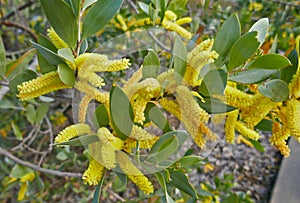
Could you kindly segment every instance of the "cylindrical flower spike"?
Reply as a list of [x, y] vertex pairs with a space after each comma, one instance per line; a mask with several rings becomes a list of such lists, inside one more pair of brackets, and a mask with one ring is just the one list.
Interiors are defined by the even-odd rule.
[[89, 162], [89, 165], [87, 169], [84, 173], [82, 177], [84, 183], [89, 185], [94, 186], [98, 185], [100, 181], [103, 176], [105, 171], [105, 167], [104, 167], [97, 161], [92, 158], [91, 158]]
[[258, 140], [260, 137], [260, 136], [257, 132], [246, 127], [245, 124], [240, 121], [237, 121], [235, 124], [235, 129], [243, 135], [249, 138], [254, 140]]
[[292, 99], [287, 102], [287, 116], [288, 126], [291, 134], [298, 139], [300, 138], [300, 119], [299, 121], [300, 115], [300, 101], [299, 101], [295, 99]]
[[192, 22], [192, 18], [188, 17], [183, 17], [185, 18], [181, 18], [176, 21], [176, 24], [181, 25]]
[[173, 21], [177, 19], [177, 15], [172, 11], [171, 10], [167, 10], [166, 12], [165, 10], [165, 18], [166, 18], [171, 21]]
[[252, 95], [250, 95], [239, 90], [234, 87], [228, 86], [227, 84], [227, 86], [225, 89], [225, 102], [230, 105], [231, 105], [240, 109], [244, 109], [249, 107], [249, 106], [253, 104]]
[[57, 71], [53, 71], [45, 74], [39, 77], [29, 81], [24, 82], [20, 85], [17, 86], [19, 93], [17, 96], [22, 100], [28, 100], [57, 90], [67, 88], [71, 88], [72, 86], [67, 85], [63, 83], [60, 79], [58, 74]]
[[54, 141], [56, 143], [62, 143], [68, 141], [73, 138], [82, 135], [87, 134], [91, 134], [92, 132], [92, 131], [89, 125], [81, 123], [77, 124], [75, 124], [67, 127], [59, 133], [56, 137]]
[[55, 29], [50, 28], [52, 29], [48, 29], [47, 31], [48, 37], [49, 37], [51, 42], [52, 42], [57, 49], [60, 49], [69, 47], [58, 35], [54, 30]]
[[118, 153], [117, 151], [117, 162], [119, 165], [121, 169], [133, 183], [135, 183], [139, 189], [143, 191], [145, 194], [149, 194], [153, 193], [154, 189], [152, 184], [144, 174], [138, 169], [136, 167], [130, 160], [127, 155], [123, 152], [119, 151]]
[[239, 110], [235, 110], [230, 112], [229, 113], [228, 111], [226, 120], [225, 125], [225, 131], [226, 141], [232, 144], [234, 143], [235, 135], [235, 123], [236, 123], [238, 118]]
[[92, 98], [91, 96], [86, 94], [81, 100], [79, 106], [78, 117], [78, 121], [81, 123], [85, 123], [86, 119], [86, 115], [88, 108], [89, 103], [93, 100], [93, 96]]
[[191, 39], [193, 35], [187, 30], [183, 27], [175, 23], [168, 20], [164, 19], [162, 23], [162, 26], [169, 30], [177, 32], [179, 35], [187, 39]]

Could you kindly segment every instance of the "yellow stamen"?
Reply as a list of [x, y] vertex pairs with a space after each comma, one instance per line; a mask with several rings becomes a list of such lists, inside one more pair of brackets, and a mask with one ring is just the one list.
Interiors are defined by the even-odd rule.
[[176, 22], [176, 24], [181, 25], [192, 22], [192, 18], [188, 17], [183, 17], [185, 18], [178, 19]]
[[228, 111], [225, 125], [225, 129], [226, 141], [232, 144], [234, 143], [235, 135], [235, 124], [237, 120], [239, 112], [239, 110], [235, 110], [230, 112], [229, 113]]
[[82, 177], [84, 184], [88, 184], [89, 185], [94, 186], [98, 185], [100, 181], [104, 174], [105, 168], [97, 161], [92, 158], [91, 158], [89, 162], [89, 165], [87, 169], [84, 173]]
[[237, 121], [235, 124], [235, 129], [243, 135], [249, 138], [254, 140], [258, 140], [260, 137], [260, 136], [257, 132], [246, 127], [245, 124], [240, 121]]
[[60, 143], [65, 142], [75, 137], [86, 134], [92, 134], [92, 132], [90, 126], [86, 124], [80, 123], [79, 124], [75, 124], [67, 127], [59, 133], [56, 137], [54, 142], [56, 143]]
[[47, 30], [48, 37], [49, 37], [51, 41], [57, 49], [60, 49], [69, 47], [58, 35], [52, 28]]

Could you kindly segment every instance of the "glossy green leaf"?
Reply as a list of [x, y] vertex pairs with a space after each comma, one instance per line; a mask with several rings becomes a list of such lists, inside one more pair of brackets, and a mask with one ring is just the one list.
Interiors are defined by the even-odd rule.
[[26, 118], [29, 122], [29, 123], [33, 125], [35, 123], [36, 119], [36, 112], [34, 106], [31, 104], [29, 104], [26, 108]]
[[289, 96], [289, 88], [287, 84], [287, 83], [282, 80], [278, 79], [273, 79], [263, 84], [258, 87], [259, 92], [263, 95], [270, 98], [274, 102], [281, 102], [287, 100]]
[[21, 132], [18, 126], [13, 122], [11, 122], [11, 124], [15, 137], [16, 135], [17, 140], [21, 141], [22, 139], [23, 141], [23, 137]]
[[63, 145], [78, 146], [82, 146], [86, 147], [90, 144], [96, 142], [100, 141], [99, 140], [98, 136], [96, 135], [83, 135], [79, 137], [65, 142], [53, 144], [56, 145]]
[[165, 174], [162, 173], [164, 172], [158, 172], [154, 174], [157, 179], [159, 184], [160, 184], [163, 189], [165, 194], [164, 193], [165, 197], [165, 202], [168, 203], [175, 203], [175, 202], [170, 196], [168, 193], [167, 188]]
[[10, 82], [10, 88], [11, 92], [15, 94], [16, 93], [18, 92], [17, 86], [26, 81], [32, 80], [33, 79], [37, 77], [37, 75], [34, 71], [27, 69], [24, 70], [13, 78]]
[[113, 127], [119, 137], [124, 140], [125, 139], [130, 135], [133, 125], [133, 112], [132, 107], [128, 98], [121, 88], [117, 86], [116, 86], [111, 89], [110, 96], [110, 113], [112, 121]]
[[75, 16], [78, 16], [80, 11], [80, 8], [81, 0], [71, 0], [73, 12], [74, 12]]
[[[43, 74], [46, 73], [57, 70], [57, 67], [51, 63], [38, 51], [37, 50], [37, 54], [39, 66]], [[49, 39], [42, 35], [41, 34], [38, 38], [38, 44], [50, 50], [55, 53], [57, 52], [57, 49], [52, 43]]]
[[154, 50], [150, 49], [144, 59], [142, 73], [144, 79], [149, 78], [155, 78], [157, 76], [159, 68], [160, 68], [160, 62], [159, 58], [157, 54]]
[[24, 54], [16, 60], [11, 62], [6, 65], [6, 71], [5, 75], [9, 80], [11, 79], [18, 73], [23, 69], [25, 69], [32, 60], [36, 53], [36, 50], [32, 49], [30, 49]]
[[229, 80], [240, 83], [245, 84], [255, 84], [260, 82], [270, 77], [278, 72], [277, 70], [258, 69], [254, 69], [252, 70], [248, 70], [232, 74], [229, 78]]
[[232, 15], [224, 22], [216, 36], [212, 49], [216, 51], [219, 55], [218, 59], [215, 62], [216, 66], [219, 68], [223, 66], [227, 60], [231, 49], [233, 45], [239, 38], [241, 34], [241, 28], [239, 20], [237, 15], [235, 14], [233, 15]]
[[214, 70], [210, 70], [204, 77], [199, 88], [199, 93], [200, 93], [205, 96], [216, 95], [222, 95], [224, 92], [227, 82], [227, 72], [221, 69], [212, 69]]
[[93, 196], [92, 203], [100, 203], [100, 199], [102, 188], [102, 187], [104, 180], [104, 174], [101, 178], [100, 182], [99, 182], [98, 186], [97, 186]]
[[204, 159], [202, 157], [194, 155], [188, 155], [190, 156], [185, 156], [180, 159], [177, 163], [181, 165], [179, 166], [187, 169], [192, 169], [201, 165], [202, 163], [203, 165], [203, 161]]
[[142, 2], [138, 2], [138, 5], [143, 12], [148, 15], [149, 15], [149, 8], [148, 4]]
[[101, 104], [96, 108], [95, 113], [95, 117], [98, 125], [97, 126], [97, 127], [101, 128], [99, 127], [104, 127], [108, 125], [109, 123], [109, 117], [106, 107], [102, 104]]
[[257, 39], [257, 32], [255, 31], [253, 32], [249, 32], [240, 37], [232, 47], [232, 48], [230, 52], [230, 56], [229, 61], [227, 65], [228, 71], [229, 71], [237, 67], [242, 65], [244, 63], [252, 56], [253, 56], [259, 47], [260, 44]]
[[35, 119], [36, 124], [39, 124], [43, 119], [44, 118], [45, 118], [49, 109], [49, 104], [42, 104], [37, 108], [36, 113], [36, 121]]
[[16, 178], [21, 178], [25, 175], [30, 172], [32, 172], [32, 170], [26, 167], [19, 164], [16, 164], [12, 169], [10, 175], [11, 177]]
[[86, 51], [88, 47], [88, 41], [85, 39], [84, 39], [80, 46], [79, 52], [79, 56], [80, 55], [86, 52]]
[[298, 62], [298, 55], [296, 49], [294, 49], [289, 53], [287, 57], [290, 61], [292, 65], [289, 66], [281, 70], [280, 79], [281, 79], [287, 83], [290, 83], [294, 74], [297, 72], [299, 60]]
[[11, 101], [11, 100], [5, 97], [1, 99], [0, 102], [0, 109], [14, 109], [19, 108], [15, 106]]
[[0, 37], [0, 79], [1, 77], [1, 76], [5, 74], [6, 70], [6, 58], [5, 49], [1, 36]]
[[72, 9], [65, 1], [61, 0], [39, 0], [41, 1], [41, 5], [48, 20], [51, 26], [60, 37], [60, 38], [68, 44], [71, 48], [75, 48], [78, 36], [78, 28], [77, 19]]
[[172, 129], [168, 121], [163, 114], [163, 113], [159, 107], [158, 107], [153, 103], [148, 103], [145, 110], [146, 121], [150, 122], [150, 121], [152, 122], [159, 128], [165, 132], [171, 131]]
[[170, 171], [171, 182], [170, 180], [169, 184], [175, 187], [184, 192], [192, 197], [197, 199], [197, 194], [194, 188], [189, 181], [186, 175], [179, 171]]
[[67, 60], [71, 62], [74, 62], [75, 60], [71, 49], [69, 48], [63, 48], [58, 50], [58, 55]]
[[199, 98], [196, 98], [197, 102], [202, 109], [203, 109], [210, 114], [218, 114], [232, 111], [236, 109], [235, 107], [229, 105], [218, 99], [216, 99], [211, 97], [207, 99], [206, 100], [205, 98], [203, 103]]
[[179, 35], [176, 35], [173, 49], [174, 67], [174, 72], [175, 72], [174, 76], [175, 78], [176, 84], [181, 84], [183, 78], [186, 70], [187, 52], [184, 44]]
[[252, 139], [246, 138], [249, 142], [251, 142], [254, 147], [254, 148], [263, 153], [265, 152], [264, 146], [258, 141]]
[[58, 65], [64, 63], [63, 59], [61, 58], [55, 53], [49, 49], [38, 44], [32, 41], [31, 42], [33, 45], [46, 60], [50, 62], [50, 63], [54, 65]]
[[222, 201], [222, 203], [239, 203], [239, 199], [237, 194], [233, 193], [231, 194]]
[[265, 119], [264, 119], [256, 125], [255, 128], [259, 130], [264, 131], [270, 132], [272, 131], [273, 121]]
[[268, 33], [269, 26], [269, 22], [268, 18], [263, 18], [259, 20], [250, 28], [249, 32], [255, 31], [259, 32], [258, 33], [257, 37], [259, 42], [260, 42], [260, 47], [263, 44]]
[[106, 25], [114, 16], [117, 13], [121, 6], [123, 2], [123, 0], [113, 0], [115, 1], [107, 0], [98, 0], [90, 9], [85, 17], [84, 17], [82, 29], [82, 38], [84, 39], [96, 33]]
[[61, 80], [64, 84], [73, 86], [75, 83], [75, 79], [76, 81], [75, 76], [73, 70], [70, 69], [67, 65], [63, 64], [59, 64], [58, 67], [58, 72], [60, 80]]
[[267, 55], [263, 55], [255, 59], [248, 67], [248, 69], [257, 69], [255, 68], [264, 69], [279, 69], [284, 68], [291, 65], [290, 61], [285, 57], [279, 54], [265, 54]]
[[96, 0], [85, 0], [83, 4], [83, 10], [85, 10], [90, 6], [96, 2], [98, 1]]

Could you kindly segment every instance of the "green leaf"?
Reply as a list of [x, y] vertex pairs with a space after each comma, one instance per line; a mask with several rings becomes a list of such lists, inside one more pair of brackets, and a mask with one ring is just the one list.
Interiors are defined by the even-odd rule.
[[85, 135], [78, 137], [79, 138], [72, 139], [68, 141], [60, 143], [53, 144], [56, 145], [63, 145], [78, 146], [82, 146], [86, 147], [90, 144], [96, 142], [100, 141], [99, 140], [98, 136], [96, 135]]
[[[37, 50], [37, 54], [39, 66], [43, 74], [46, 73], [53, 71], [54, 71], [58, 68], [56, 66], [51, 63], [38, 51]], [[57, 52], [57, 48], [56, 48], [49, 39], [42, 35], [41, 34], [38, 38], [38, 44], [50, 50], [55, 53]]]
[[146, 3], [140, 2], [138, 2], [138, 5], [145, 14], [149, 15], [149, 7]]
[[143, 79], [150, 78], [155, 78], [157, 75], [158, 71], [160, 67], [160, 62], [159, 58], [157, 54], [154, 50], [150, 49], [144, 59], [142, 72], [143, 78]]
[[61, 80], [64, 84], [73, 86], [75, 83], [75, 79], [76, 81], [75, 76], [73, 70], [70, 69], [67, 65], [63, 64], [59, 64], [58, 67], [58, 72], [60, 80]]
[[48, 20], [50, 24], [63, 41], [65, 41], [71, 48], [75, 48], [77, 40], [78, 34], [78, 28], [77, 19], [72, 9], [65, 1], [61, 0], [39, 0], [41, 1], [41, 5]]
[[197, 102], [202, 109], [203, 109], [210, 114], [218, 114], [232, 111], [236, 109], [235, 107], [229, 105], [218, 99], [210, 97], [211, 98], [204, 99], [204, 102], [203, 102], [198, 98], [196, 98]]
[[21, 141], [22, 139], [23, 141], [23, 137], [21, 132], [18, 126], [13, 122], [11, 122], [11, 124], [15, 137], [16, 135], [17, 140]]
[[274, 102], [281, 102], [287, 100], [289, 96], [289, 88], [287, 84], [287, 83], [282, 80], [278, 79], [273, 79], [263, 84], [258, 87], [259, 92], [263, 95], [270, 98]]
[[90, 6], [96, 2], [98, 1], [96, 0], [85, 0], [83, 4], [83, 10], [85, 10]]
[[59, 152], [56, 156], [57, 159], [61, 161], [64, 161], [68, 159], [68, 156], [65, 151], [60, 151], [62, 152]]
[[49, 109], [49, 104], [42, 104], [37, 108], [36, 113], [36, 121], [35, 119], [36, 124], [39, 124], [43, 119], [46, 115]]
[[31, 124], [33, 125], [35, 123], [36, 119], [36, 112], [34, 106], [31, 104], [29, 104], [26, 109], [26, 117], [27, 119], [30, 123]]
[[276, 34], [271, 47], [269, 51], [267, 52], [270, 53], [276, 53], [277, 46], [278, 42], [278, 39], [277, 34]]
[[203, 165], [203, 161], [204, 159], [202, 157], [194, 155], [188, 155], [190, 156], [185, 156], [180, 159], [177, 163], [180, 164], [180, 167], [190, 169], [194, 169], [192, 168], [199, 167], [202, 163]]
[[150, 122], [150, 121], [152, 122], [159, 128], [165, 132], [173, 131], [168, 121], [163, 114], [163, 113], [160, 108], [155, 105], [156, 104], [149, 102], [151, 103], [148, 103], [145, 110], [146, 120], [146, 121]]
[[234, 194], [229, 194], [231, 195], [227, 197], [221, 202], [224, 203], [239, 203], [239, 199], [237, 194], [233, 193]]
[[5, 76], [9, 79], [11, 79], [18, 73], [23, 69], [27, 67], [28, 65], [32, 60], [36, 53], [37, 52], [33, 49], [31, 49], [28, 51], [16, 60], [9, 63], [6, 67], [7, 68], [6, 71]]
[[174, 65], [174, 69], [175, 75], [174, 73], [175, 80], [177, 85], [181, 84], [183, 78], [186, 70], [187, 52], [185, 47], [179, 35], [176, 35], [173, 49]]
[[190, 183], [186, 176], [186, 175], [181, 172], [177, 171], [170, 171], [171, 181], [170, 180], [169, 184], [175, 187], [184, 192], [192, 197], [197, 199], [197, 194], [194, 188]]
[[226, 62], [231, 49], [233, 45], [239, 38], [241, 34], [241, 28], [239, 20], [237, 15], [235, 14], [229, 17], [223, 24], [216, 36], [212, 49], [216, 51], [219, 55], [218, 59], [215, 62], [216, 66], [219, 68], [223, 66]]
[[71, 49], [69, 48], [63, 48], [58, 50], [58, 55], [67, 60], [71, 62], [75, 62], [75, 60]]
[[281, 79], [287, 83], [290, 83], [294, 74], [297, 72], [299, 60], [298, 62], [298, 55], [296, 49], [293, 49], [288, 55], [287, 57], [290, 61], [292, 65], [289, 66], [281, 70], [280, 79]]
[[254, 148], [263, 153], [265, 152], [264, 146], [258, 141], [252, 139], [246, 138], [249, 142], [251, 142], [254, 147]]
[[10, 82], [10, 89], [14, 94], [18, 92], [17, 86], [26, 81], [32, 80], [33, 79], [37, 77], [37, 75], [34, 71], [27, 69], [24, 70], [19, 74], [14, 77]]
[[231, 51], [230, 52], [230, 56], [229, 61], [227, 66], [228, 70], [229, 71], [241, 65], [247, 61], [251, 56], [255, 54], [255, 53], [259, 47], [260, 43], [257, 40], [257, 32], [255, 31], [253, 32], [249, 32], [240, 37], [232, 47]]
[[114, 16], [117, 13], [121, 6], [123, 2], [123, 0], [113, 0], [115, 1], [107, 0], [98, 0], [90, 9], [85, 17], [83, 21], [82, 34], [82, 38], [84, 39], [94, 34], [104, 27]]
[[72, 6], [73, 11], [76, 17], [79, 15], [80, 10], [80, 6], [81, 0], [71, 0]]
[[257, 37], [259, 42], [260, 42], [260, 47], [263, 44], [268, 33], [269, 26], [269, 22], [268, 18], [263, 18], [259, 20], [250, 28], [249, 32], [255, 31], [259, 32], [258, 33]]
[[279, 54], [265, 54], [267, 55], [263, 55], [255, 59], [248, 67], [248, 69], [257, 69], [255, 68], [264, 69], [279, 69], [284, 68], [291, 65], [291, 62], [285, 57]]
[[0, 37], [0, 77], [5, 74], [6, 70], [6, 58], [5, 49], [1, 36]]
[[124, 140], [125, 139], [130, 135], [133, 125], [133, 112], [132, 107], [128, 98], [121, 88], [117, 86], [116, 86], [111, 89], [110, 96], [110, 113], [112, 121], [113, 127], [119, 137]]
[[272, 131], [273, 121], [265, 119], [264, 119], [254, 127], [257, 129], [263, 131], [271, 132]]
[[227, 72], [221, 69], [212, 69], [214, 70], [210, 70], [204, 77], [199, 88], [199, 93], [200, 93], [205, 96], [216, 95], [222, 95], [224, 92], [227, 82]]
[[100, 181], [100, 182], [96, 188], [95, 192], [94, 193], [93, 200], [92, 198], [92, 203], [100, 203], [100, 197], [102, 189], [102, 187], [104, 180], [104, 175], [103, 175]]
[[1, 99], [0, 102], [0, 109], [14, 109], [19, 108], [15, 106], [11, 101], [11, 100], [5, 97]]
[[88, 47], [88, 42], [85, 38], [80, 46], [79, 55], [80, 55], [86, 52], [86, 51]]
[[109, 123], [109, 117], [106, 107], [102, 104], [101, 104], [96, 108], [95, 112], [95, 116], [98, 126], [96, 127], [104, 127], [108, 125]]
[[240, 72], [234, 73], [229, 77], [229, 80], [240, 83], [245, 84], [255, 84], [260, 82], [270, 77], [278, 72], [277, 70], [258, 69], [254, 69], [252, 70], [248, 70]]
[[32, 170], [26, 167], [19, 164], [16, 164], [12, 169], [10, 175], [11, 177], [16, 178], [21, 178], [25, 175], [30, 172], [32, 172]]
[[63, 59], [61, 58], [55, 53], [49, 49], [38, 44], [32, 41], [31, 42], [33, 45], [45, 59], [49, 62], [54, 65], [58, 65], [62, 63], [64, 63]]
[[166, 203], [175, 203], [175, 201], [171, 198], [169, 194], [168, 195], [167, 187], [165, 179], [165, 175], [161, 172], [158, 172], [154, 174], [162, 188], [163, 188], [165, 195], [166, 201], [165, 199]]

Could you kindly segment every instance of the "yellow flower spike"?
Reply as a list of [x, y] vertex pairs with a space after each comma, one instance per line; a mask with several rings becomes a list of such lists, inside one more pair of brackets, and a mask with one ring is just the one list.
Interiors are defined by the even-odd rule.
[[257, 132], [246, 127], [245, 124], [240, 121], [237, 121], [235, 124], [235, 129], [244, 136], [245, 136], [253, 140], [257, 140], [261, 137], [260, 136]]
[[170, 69], [170, 70], [164, 72], [158, 75], [156, 79], [157, 79], [157, 80], [161, 86], [165, 84], [166, 83], [167, 83], [166, 88], [165, 86], [166, 91], [170, 93], [174, 93], [176, 89], [176, 83], [174, 77], [174, 69]]
[[21, 176], [20, 182], [23, 183], [27, 181], [32, 182], [34, 180], [35, 176], [34, 172], [30, 172], [26, 174], [22, 177]]
[[165, 16], [168, 20], [173, 21], [177, 19], [177, 15], [172, 11], [170, 10], [166, 10], [165, 12]]
[[162, 26], [169, 30], [174, 31], [180, 35], [181, 36], [187, 39], [191, 39], [193, 35], [192, 33], [191, 33], [183, 27], [179, 25], [168, 20], [164, 19], [162, 22]]
[[290, 83], [289, 84], [290, 94], [292, 98], [299, 98], [300, 96], [300, 64], [299, 62], [297, 72], [294, 74], [292, 79]]
[[250, 106], [241, 110], [241, 119], [246, 123], [248, 127], [252, 128], [260, 122], [273, 108], [279, 104], [272, 101], [271, 99], [260, 94], [256, 94], [252, 99], [253, 99], [253, 104]]
[[100, 181], [103, 176], [105, 171], [105, 167], [103, 166], [97, 161], [92, 158], [91, 158], [89, 162], [89, 165], [87, 169], [84, 173], [82, 177], [84, 184], [91, 185], [89, 186], [94, 186], [98, 185]]
[[126, 31], [128, 28], [126, 23], [122, 15], [118, 14], [117, 15], [116, 17], [119, 22], [121, 26], [121, 29], [124, 31]]
[[112, 169], [115, 168], [116, 164], [116, 160], [115, 149], [109, 142], [104, 140], [105, 141], [96, 142], [89, 144], [88, 149], [89, 147], [89, 152], [91, 156], [94, 160], [98, 161], [101, 165], [108, 169]]
[[58, 74], [57, 71], [53, 71], [45, 74], [32, 80], [24, 82], [21, 84], [17, 86], [19, 93], [17, 96], [22, 100], [28, 100], [57, 90], [67, 88], [71, 88], [72, 86], [67, 85], [63, 83], [60, 79]]
[[123, 87], [124, 88], [126, 89], [127, 88], [135, 83], [136, 83], [140, 82], [138, 81], [142, 79], [142, 75], [143, 65], [141, 65], [141, 67], [135, 72], [133, 74], [126, 82]]
[[145, 130], [140, 127], [136, 125], [133, 125], [132, 130], [129, 136], [129, 137], [139, 141], [141, 141], [139, 140], [147, 142], [148, 140], [150, 143], [154, 136], [152, 135]]
[[[92, 65], [94, 65], [96, 69], [97, 66], [102, 66], [108, 61], [108, 57], [105, 55], [93, 53], [85, 53], [80, 55], [75, 59], [75, 62], [78, 69], [78, 71], [80, 71], [82, 67], [88, 67]], [[85, 71], [84, 69], [83, 71]]]
[[137, 94], [143, 95], [141, 94], [146, 94], [146, 95], [150, 93], [154, 96], [151, 97], [155, 97], [159, 96], [160, 90], [160, 85], [158, 81], [156, 79], [152, 78], [148, 78], [138, 83], [133, 83], [132, 85], [124, 87], [123, 90], [126, 94], [128, 98], [132, 99], [133, 96]]
[[152, 184], [144, 174], [135, 166], [124, 152], [119, 151], [118, 153], [117, 151], [117, 162], [119, 165], [121, 169], [133, 183], [135, 183], [140, 190], [141, 190], [146, 194], [150, 194], [154, 192], [154, 188]]
[[172, 114], [177, 118], [180, 120], [181, 120], [181, 110], [179, 106], [175, 101], [166, 99], [167, 98], [162, 98], [164, 99], [159, 100], [159, 104], [167, 111]]
[[201, 42], [201, 43], [197, 45], [188, 53], [187, 58], [187, 62], [190, 63], [193, 58], [194, 58], [200, 53], [204, 51], [209, 51], [207, 52], [211, 51], [214, 41], [213, 39], [208, 39]]
[[123, 59], [115, 60], [111, 60], [107, 63], [105, 68], [102, 70], [96, 69], [96, 73], [97, 71], [101, 72], [99, 71], [112, 72], [119, 71], [121, 70], [128, 69], [131, 64], [130, 65], [129, 59], [125, 59], [125, 58]]
[[[141, 149], [148, 149], [152, 147], [153, 145], [159, 138], [158, 136], [153, 136], [152, 139], [148, 140], [138, 140], [140, 150]], [[137, 140], [132, 138], [127, 138], [124, 142], [123, 148], [122, 149], [129, 153], [131, 152], [131, 150], [136, 148], [137, 146]]]
[[300, 101], [299, 101], [295, 99], [292, 99], [287, 102], [287, 117], [288, 125], [290, 132], [294, 137], [299, 138], [300, 138], [300, 124], [299, 120], [300, 116]]
[[232, 144], [234, 144], [235, 134], [235, 124], [237, 121], [239, 113], [239, 109], [235, 110], [227, 113], [226, 112], [227, 116], [225, 124], [225, 131], [226, 141]]
[[150, 25], [151, 23], [151, 21], [149, 17], [141, 19], [140, 19], [135, 22], [134, 24], [135, 26], [139, 26]]
[[192, 18], [188, 17], [183, 17], [185, 18], [178, 19], [176, 22], [176, 24], [181, 25], [185, 24], [190, 23], [192, 22]]
[[187, 83], [189, 85], [193, 87], [198, 86], [201, 84], [202, 79], [199, 79], [200, 70], [198, 70], [190, 65], [188, 64], [187, 63], [186, 73], [185, 71], [184, 79]]
[[51, 29], [49, 29], [47, 30], [47, 34], [50, 39], [50, 40], [54, 45], [57, 49], [67, 48], [69, 47], [58, 35], [54, 30], [52, 27]]
[[56, 137], [54, 141], [56, 143], [60, 143], [65, 142], [75, 137], [86, 134], [92, 134], [92, 131], [89, 125], [81, 123], [77, 124], [75, 124], [67, 127], [59, 133]]
[[249, 106], [253, 104], [252, 95], [247, 94], [239, 90], [238, 89], [227, 85], [225, 89], [225, 102], [230, 105], [236, 107], [240, 109], [244, 109], [249, 107]]
[[89, 95], [86, 94], [81, 100], [79, 105], [78, 118], [79, 123], [85, 123], [86, 119], [86, 114], [88, 107], [89, 104], [94, 98]]
[[250, 147], [254, 147], [252, 143], [241, 135], [239, 135], [237, 139], [237, 144], [243, 143], [248, 146]]
[[132, 104], [133, 111], [134, 117], [134, 122], [141, 124], [143, 124], [143, 122], [144, 122], [146, 118], [145, 119], [144, 111], [146, 108], [146, 106], [149, 101], [149, 99], [146, 99], [142, 97], [139, 97], [133, 101]]
[[176, 98], [180, 107], [181, 108], [183, 113], [189, 114], [193, 116], [197, 121], [206, 122], [208, 121], [209, 117], [208, 113], [199, 106], [194, 98], [193, 93], [193, 92], [189, 90], [186, 86], [178, 86], [177, 89], [177, 94]]
[[290, 149], [289, 147], [284, 140], [281, 140], [281, 142], [279, 142], [275, 145], [280, 152], [284, 157], [289, 157], [290, 153]]
[[26, 192], [28, 187], [28, 183], [27, 182], [23, 182], [21, 185], [21, 187], [20, 187], [18, 195], [17, 200], [20, 201], [24, 200]]
[[103, 127], [99, 129], [98, 130], [97, 134], [99, 138], [101, 141], [102, 142], [106, 143], [110, 143], [113, 149], [114, 148], [116, 150], [121, 150], [123, 146], [123, 141], [120, 139], [114, 136], [107, 128]]

